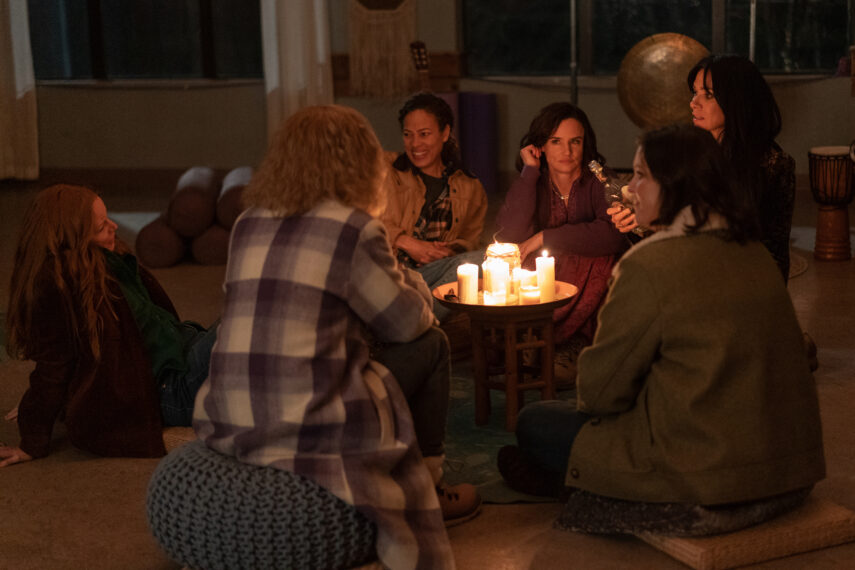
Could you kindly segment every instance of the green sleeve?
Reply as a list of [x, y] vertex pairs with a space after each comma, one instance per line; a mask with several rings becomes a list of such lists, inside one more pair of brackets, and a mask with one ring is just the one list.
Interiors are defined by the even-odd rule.
[[578, 364], [577, 394], [578, 410], [595, 415], [604, 415], [624, 412], [633, 407], [646, 379], [649, 370], [659, 351], [661, 340], [661, 323], [659, 301], [655, 288], [643, 266], [638, 264], [635, 259], [625, 259], [621, 263], [606, 300], [600, 311], [598, 329], [592, 346], [583, 351]]

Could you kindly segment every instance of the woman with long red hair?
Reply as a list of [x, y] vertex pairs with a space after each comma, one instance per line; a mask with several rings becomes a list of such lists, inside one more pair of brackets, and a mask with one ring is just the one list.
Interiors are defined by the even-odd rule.
[[156, 280], [116, 237], [117, 226], [108, 216], [104, 203], [93, 190], [80, 186], [54, 185], [39, 192], [25, 214], [14, 262], [7, 315], [7, 352], [14, 358], [29, 359], [37, 363], [16, 413], [22, 442], [17, 446], [0, 446], [0, 467], [48, 455], [54, 422], [63, 418], [72, 445], [102, 456], [156, 457], [165, 454], [161, 428], [170, 425], [190, 425], [196, 391], [207, 376], [211, 347], [216, 337], [215, 327], [208, 331], [192, 322], [180, 322], [171, 300]]

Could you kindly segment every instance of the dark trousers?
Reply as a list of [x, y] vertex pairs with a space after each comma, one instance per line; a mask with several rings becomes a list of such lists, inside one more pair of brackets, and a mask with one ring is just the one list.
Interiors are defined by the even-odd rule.
[[387, 367], [395, 377], [409, 405], [413, 419], [415, 431], [423, 457], [443, 455], [449, 400], [450, 378], [450, 350], [446, 334], [436, 326], [431, 328], [412, 342], [395, 344], [384, 344], [372, 350], [372, 358]]
[[160, 375], [161, 410], [164, 426], [191, 426], [196, 394], [208, 376], [211, 352], [216, 339], [219, 319], [206, 330], [189, 322], [181, 324], [185, 340], [185, 348], [186, 370], [182, 373], [166, 371]]
[[516, 432], [519, 447], [539, 468], [563, 475], [566, 471], [573, 442], [580, 429], [592, 416], [577, 411], [574, 403], [556, 400], [547, 400], [528, 404], [522, 409], [518, 417]]

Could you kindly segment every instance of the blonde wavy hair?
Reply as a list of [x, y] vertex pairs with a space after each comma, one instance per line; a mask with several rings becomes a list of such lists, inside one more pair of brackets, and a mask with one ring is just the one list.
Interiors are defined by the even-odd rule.
[[281, 216], [303, 214], [328, 199], [378, 215], [385, 206], [385, 195], [382, 188], [382, 178], [385, 174], [385, 164], [382, 158], [382, 149], [374, 132], [365, 117], [352, 108], [338, 105], [324, 105], [303, 108], [290, 116], [276, 132], [261, 164], [243, 194], [244, 206], [265, 208]]
[[114, 315], [107, 283], [111, 278], [105, 266], [104, 257], [92, 241], [95, 230], [93, 220], [93, 204], [98, 197], [96, 193], [85, 187], [60, 184], [49, 187], [39, 192], [25, 213], [15, 255], [6, 320], [8, 335], [6, 350], [12, 358], [28, 358], [39, 339], [33, 337], [33, 309], [39, 302], [39, 296], [45, 293], [38, 283], [47, 277], [56, 287], [66, 303], [66, 315], [57, 315], [56, 318], [68, 318], [79, 349], [89, 351], [97, 361], [100, 356], [99, 332], [101, 327], [98, 311], [104, 302]]

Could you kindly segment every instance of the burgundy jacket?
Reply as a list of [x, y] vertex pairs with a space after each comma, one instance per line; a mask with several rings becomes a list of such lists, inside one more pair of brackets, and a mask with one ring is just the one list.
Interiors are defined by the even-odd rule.
[[[78, 318], [72, 308], [70, 292], [61, 293], [44, 270], [37, 281], [37, 292], [33, 316], [33, 336], [38, 342], [26, 356], [37, 363], [19, 408], [18, 423], [21, 437], [20, 448], [35, 458], [47, 456], [53, 427], [56, 420], [63, 417], [71, 443], [79, 448], [101, 456], [158, 457], [164, 454], [159, 393], [150, 361], [130, 308], [117, 283], [110, 282], [110, 292], [116, 299], [113, 304], [117, 319], [105, 306], [99, 311], [102, 321], [100, 340], [101, 358], [97, 363], [88, 351], [81, 351], [74, 339], [73, 331]], [[152, 275], [141, 266], [140, 274], [153, 302], [173, 313], [175, 309], [166, 293]]]

